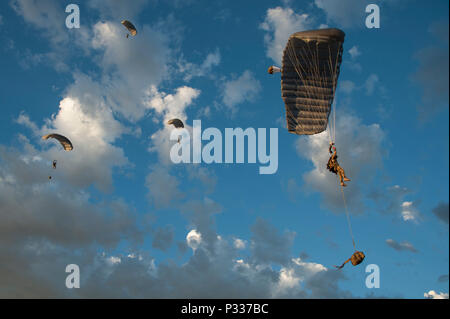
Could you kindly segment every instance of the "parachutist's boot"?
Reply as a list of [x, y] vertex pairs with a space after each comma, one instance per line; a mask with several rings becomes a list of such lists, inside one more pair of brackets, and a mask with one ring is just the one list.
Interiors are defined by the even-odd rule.
[[350, 179], [344, 176], [344, 179], [342, 180], [347, 181], [352, 181]]
[[340, 185], [344, 187], [348, 186], [344, 183], [342, 181]]

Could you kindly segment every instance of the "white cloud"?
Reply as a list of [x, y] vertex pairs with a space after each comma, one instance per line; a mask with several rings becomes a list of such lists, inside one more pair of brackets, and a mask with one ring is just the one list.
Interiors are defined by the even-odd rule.
[[310, 17], [306, 14], [298, 14], [289, 8], [276, 7], [267, 10], [266, 16], [264, 21], [259, 27], [268, 33], [264, 36], [264, 40], [267, 50], [267, 56], [273, 60], [276, 64], [281, 65], [283, 51], [289, 37], [293, 33], [309, 29], [311, 25]]
[[449, 299], [449, 294], [443, 292], [437, 293], [433, 290], [429, 290], [431, 291], [424, 293], [424, 297], [428, 299]]
[[225, 82], [223, 86], [224, 89], [222, 99], [223, 103], [234, 113], [236, 110], [236, 106], [244, 102], [253, 102], [262, 88], [259, 82], [253, 75], [249, 70], [245, 70], [240, 77]]
[[144, 25], [142, 34], [131, 39], [126, 39], [123, 33], [122, 27], [119, 23], [107, 22], [99, 22], [93, 28], [94, 36], [92, 40], [92, 47], [100, 53], [101, 57], [99, 64], [103, 71], [102, 84], [105, 89], [108, 102], [116, 112], [123, 114], [127, 119], [135, 121], [140, 119], [145, 113], [146, 109], [144, 104], [145, 94], [149, 87], [158, 85], [167, 74], [167, 66], [170, 50], [167, 44], [167, 38], [161, 32]]
[[[152, 134], [151, 139], [151, 145], [149, 149], [150, 152], [155, 152], [158, 154], [159, 162], [163, 165], [167, 165], [171, 164], [170, 157], [170, 147], [174, 143], [170, 141], [170, 134], [173, 129], [172, 126], [167, 125], [167, 121], [174, 118], [178, 118], [183, 121], [186, 129], [190, 129], [189, 125], [186, 122], [187, 119], [186, 108], [189, 107], [200, 94], [200, 90], [185, 86], [177, 88], [174, 94], [168, 94], [164, 92], [159, 92], [156, 87], [152, 86], [146, 92], [147, 97], [145, 102], [146, 108], [153, 110], [156, 114], [156, 120], [162, 123], [164, 127]], [[183, 143], [184, 138], [181, 138], [181, 142]]]
[[187, 234], [186, 239], [187, 245], [194, 251], [199, 247], [202, 242], [202, 238], [201, 234], [194, 229]]
[[411, 201], [406, 201], [401, 204], [401, 215], [404, 221], [418, 222], [420, 215], [415, 203]]

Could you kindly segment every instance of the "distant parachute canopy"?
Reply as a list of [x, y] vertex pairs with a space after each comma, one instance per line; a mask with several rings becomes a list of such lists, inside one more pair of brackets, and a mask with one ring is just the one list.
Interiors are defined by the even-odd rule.
[[183, 123], [180, 119], [176, 118], [174, 119], [172, 119], [167, 122], [167, 124], [172, 125], [174, 125], [175, 128], [184, 128], [184, 124]]
[[286, 111], [287, 127], [289, 132], [300, 135], [310, 135], [319, 133], [327, 129], [329, 115], [334, 97], [342, 59], [344, 37], [345, 33], [338, 29], [321, 29], [295, 33], [291, 35], [284, 50], [282, 62], [281, 89]]
[[44, 140], [46, 140], [50, 138], [53, 138], [59, 141], [59, 142], [63, 147], [65, 151], [71, 151], [73, 150], [73, 146], [70, 140], [67, 138], [61, 135], [57, 134], [49, 134], [42, 136], [43, 141]]
[[135, 36], [137, 33], [137, 31], [135, 27], [131, 22], [127, 20], [123, 20], [122, 22], [121, 20], [121, 24], [126, 27], [129, 32], [132, 36]]

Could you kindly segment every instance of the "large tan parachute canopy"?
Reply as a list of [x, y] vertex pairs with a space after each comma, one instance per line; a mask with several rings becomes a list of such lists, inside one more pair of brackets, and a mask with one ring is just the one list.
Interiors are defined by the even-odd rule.
[[121, 24], [125, 26], [131, 35], [134, 36], [137, 34], [137, 31], [135, 27], [131, 22], [127, 20], [123, 20], [122, 22], [121, 20]]
[[70, 140], [67, 138], [61, 135], [57, 134], [49, 134], [42, 136], [43, 141], [44, 140], [46, 140], [50, 138], [54, 138], [54, 139], [58, 140], [63, 147], [65, 151], [71, 151], [73, 150], [73, 146]]
[[343, 52], [344, 32], [338, 29], [320, 29], [295, 33], [291, 35], [284, 50], [282, 64], [281, 85], [282, 97], [284, 101], [286, 110], [287, 126], [289, 132], [300, 135], [307, 134], [307, 135], [316, 134], [326, 130], [337, 84]]
[[174, 119], [172, 119], [167, 122], [167, 124], [172, 125], [174, 125], [175, 128], [184, 128], [184, 124], [183, 123], [180, 119], [176, 118]]

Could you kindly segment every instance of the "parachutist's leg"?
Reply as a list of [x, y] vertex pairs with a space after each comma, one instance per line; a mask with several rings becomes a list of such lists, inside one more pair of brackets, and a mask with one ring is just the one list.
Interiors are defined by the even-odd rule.
[[343, 169], [342, 169], [339, 165], [337, 169], [339, 177], [341, 186], [344, 186], [345, 188], [346, 184], [344, 183], [345, 179], [345, 174]]
[[342, 269], [346, 263], [350, 261], [352, 259], [350, 258], [344, 262], [341, 266], [333, 266], [336, 267], [338, 269]]
[[345, 172], [343, 168], [341, 168], [342, 172], [343, 180], [346, 181], [350, 181], [350, 179], [346, 177]]

